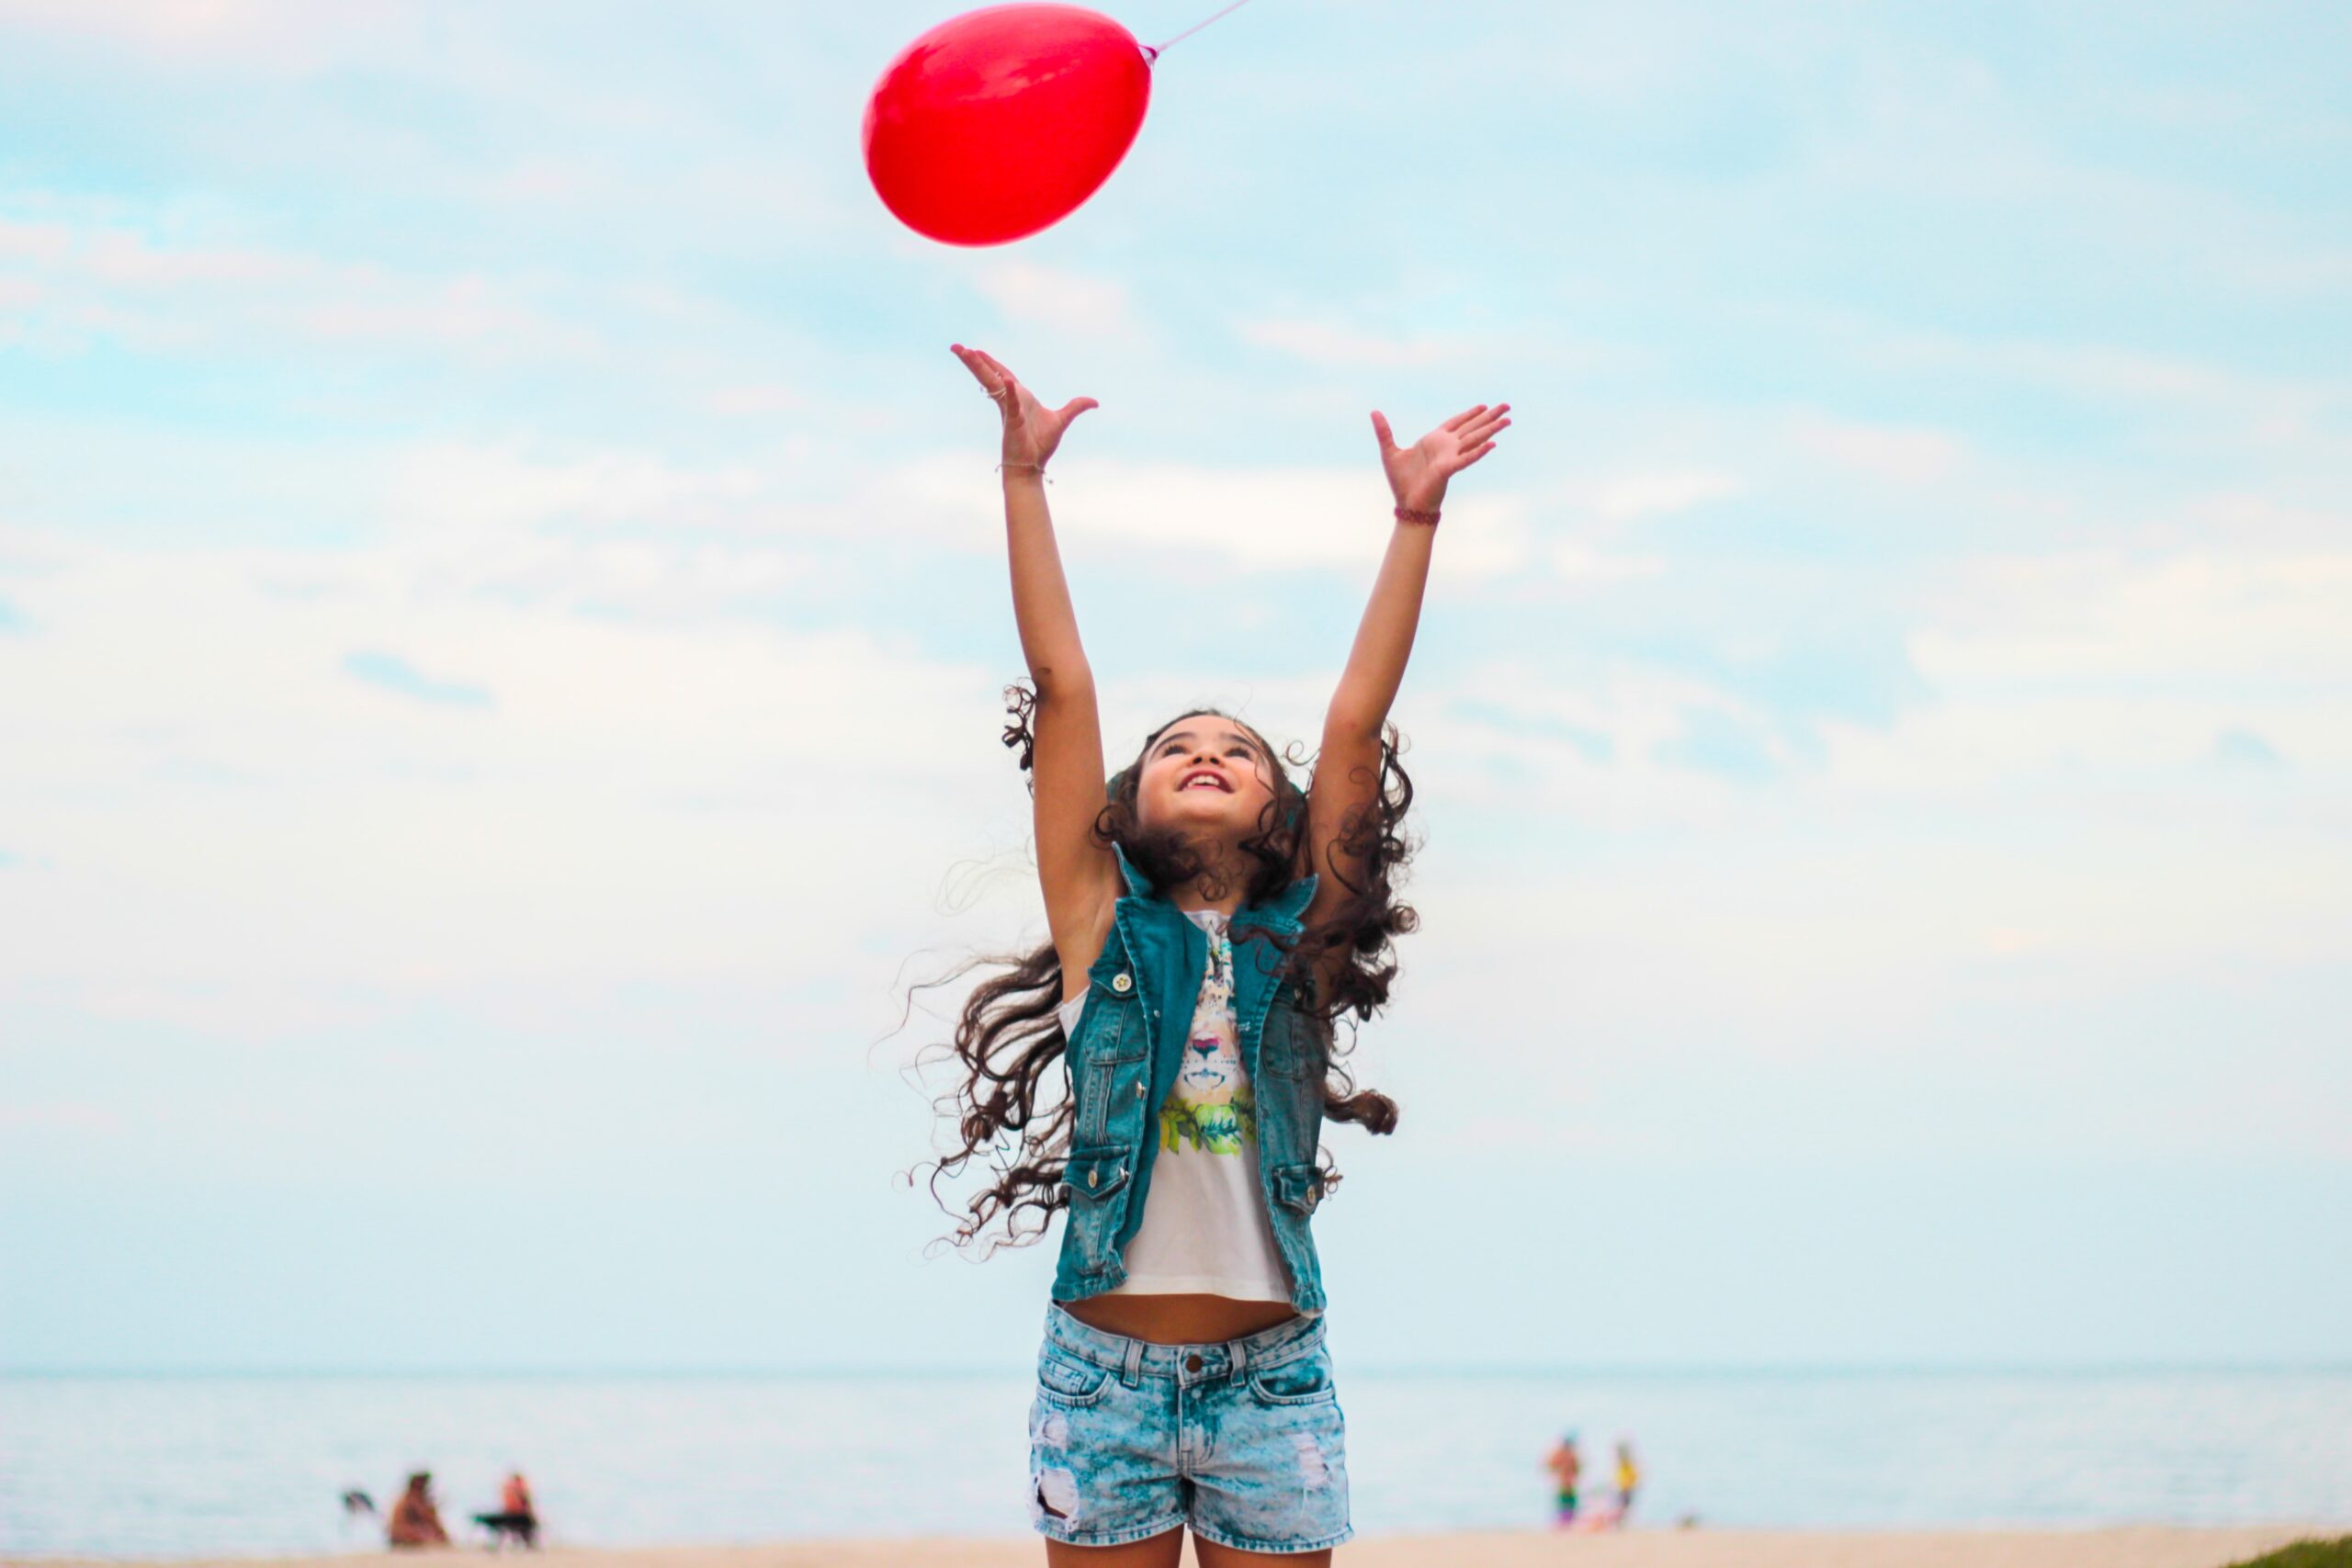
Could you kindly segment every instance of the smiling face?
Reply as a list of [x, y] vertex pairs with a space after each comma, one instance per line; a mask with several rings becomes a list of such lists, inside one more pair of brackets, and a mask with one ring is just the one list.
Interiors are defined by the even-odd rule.
[[1136, 814], [1147, 828], [1180, 827], [1210, 832], [1235, 841], [1257, 830], [1273, 796], [1272, 761], [1261, 742], [1237, 723], [1215, 716], [1195, 714], [1176, 720], [1154, 739], [1144, 756], [1137, 780]]

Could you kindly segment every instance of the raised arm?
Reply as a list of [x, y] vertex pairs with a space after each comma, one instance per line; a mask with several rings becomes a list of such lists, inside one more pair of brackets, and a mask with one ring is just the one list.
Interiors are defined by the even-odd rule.
[[1309, 802], [1309, 844], [1319, 886], [1305, 917], [1310, 925], [1329, 917], [1364, 879], [1362, 859], [1345, 852], [1342, 838], [1350, 820], [1374, 806], [1379, 779], [1382, 732], [1409, 660], [1435, 539], [1435, 519], [1452, 477], [1493, 451], [1496, 437], [1510, 425], [1509, 404], [1479, 405], [1458, 414], [1409, 447], [1397, 447], [1386, 419], [1375, 411], [1371, 418], [1396, 507], [1427, 519], [1397, 518], [1353, 646], [1329, 709]]
[[1094, 841], [1091, 829], [1103, 802], [1104, 768], [1095, 688], [1083, 649], [1046, 497], [1043, 472], [1070, 423], [1098, 403], [1085, 397], [1048, 410], [997, 359], [959, 344], [953, 351], [998, 405], [1002, 416], [1002, 479], [1013, 607], [1023, 656], [1038, 696], [1033, 716], [1033, 808], [1038, 870], [1052, 936], [1062, 962], [1066, 997], [1079, 993], [1107, 934], [1120, 880], [1110, 852]]

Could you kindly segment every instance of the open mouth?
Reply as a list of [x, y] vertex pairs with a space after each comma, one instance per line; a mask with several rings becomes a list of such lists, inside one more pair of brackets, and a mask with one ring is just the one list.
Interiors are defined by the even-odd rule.
[[1222, 775], [1208, 770], [1197, 770], [1180, 780], [1179, 792], [1198, 788], [1214, 788], [1224, 793], [1233, 793], [1233, 787]]

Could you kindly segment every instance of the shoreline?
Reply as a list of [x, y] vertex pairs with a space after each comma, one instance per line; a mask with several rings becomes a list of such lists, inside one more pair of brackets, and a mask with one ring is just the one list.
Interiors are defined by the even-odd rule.
[[[2312, 1524], [2225, 1527], [2150, 1526], [2033, 1529], [1998, 1528], [1894, 1531], [1638, 1528], [1621, 1532], [1479, 1531], [1361, 1537], [1338, 1550], [1334, 1562], [1363, 1568], [1544, 1568], [1555, 1563], [1598, 1568], [2224, 1568], [2301, 1540], [2334, 1538], [2348, 1527]], [[1045, 1559], [1038, 1538], [929, 1538], [816, 1540], [751, 1545], [634, 1547], [549, 1546], [520, 1557], [538, 1568], [880, 1568], [920, 1563], [944, 1568], [1034, 1568]], [[376, 1559], [442, 1568], [498, 1554], [475, 1546], [400, 1552], [378, 1547], [284, 1556], [117, 1559], [0, 1557], [11, 1568], [347, 1568], [354, 1561]]]

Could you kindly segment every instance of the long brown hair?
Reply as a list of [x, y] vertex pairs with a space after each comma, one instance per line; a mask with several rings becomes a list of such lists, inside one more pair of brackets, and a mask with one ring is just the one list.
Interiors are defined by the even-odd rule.
[[[1023, 955], [982, 955], [914, 989], [944, 985], [981, 965], [1003, 969], [971, 991], [945, 1053], [962, 1077], [936, 1104], [942, 1114], [955, 1117], [960, 1146], [933, 1162], [929, 1187], [944, 1210], [955, 1214], [939, 1186], [978, 1159], [993, 1181], [967, 1200], [950, 1240], [959, 1248], [977, 1244], [980, 1255], [1037, 1240], [1067, 1201], [1061, 1186], [1075, 1106], [1067, 1093], [1041, 1111], [1039, 1094], [1069, 1045], [1057, 1017], [1065, 985], [1058, 952], [1051, 941]], [[1415, 849], [1401, 829], [1414, 790], [1398, 760], [1404, 742], [1392, 724], [1384, 728], [1374, 797], [1340, 826], [1342, 852], [1363, 869], [1330, 917], [1286, 942], [1265, 931], [1286, 953], [1284, 974], [1318, 1027], [1324, 1116], [1381, 1135], [1394, 1132], [1399, 1111], [1389, 1096], [1356, 1086], [1345, 1062], [1358, 1027], [1385, 1005], [1396, 969], [1391, 941], [1417, 929], [1418, 916], [1396, 897], [1396, 887]], [[1307, 871], [1306, 795], [1288, 772], [1306, 759], [1279, 755], [1254, 728], [1215, 707], [1202, 706], [1179, 716], [1210, 715], [1233, 722], [1254, 738], [1272, 773], [1273, 798], [1238, 850], [1250, 868], [1241, 903], [1248, 907], [1270, 900]], [[1181, 887], [1203, 874], [1203, 856], [1176, 829], [1145, 829], [1137, 815], [1137, 788], [1144, 760], [1172, 720], [1148, 736], [1133, 761], [1113, 777], [1091, 834], [1106, 849], [1115, 844], [1158, 890]], [[1035, 691], [1017, 682], [1005, 692], [1010, 720], [1002, 736], [1025, 774], [1034, 768]], [[1316, 981], [1317, 960], [1335, 951], [1347, 953], [1325, 996]], [[1341, 1179], [1327, 1151], [1318, 1151], [1326, 1193]], [[1335, 1025], [1349, 1017], [1349, 1043], [1339, 1044]]]

